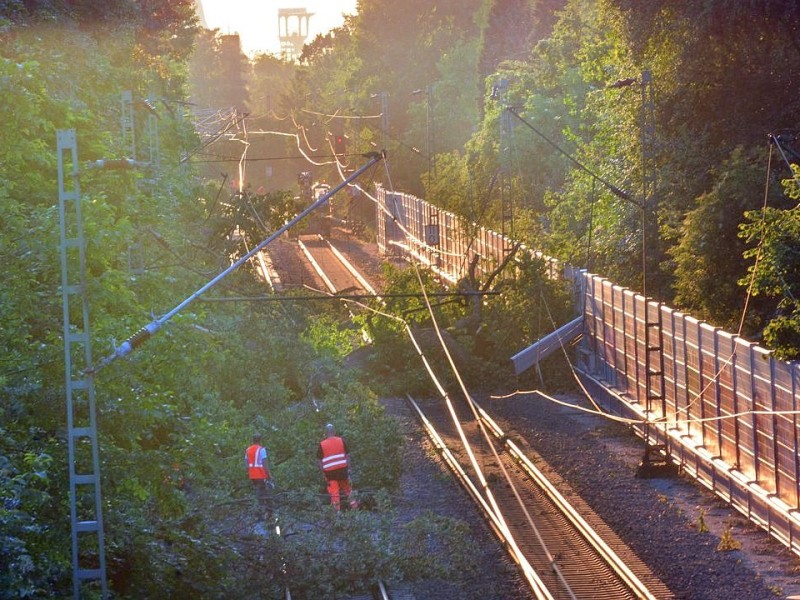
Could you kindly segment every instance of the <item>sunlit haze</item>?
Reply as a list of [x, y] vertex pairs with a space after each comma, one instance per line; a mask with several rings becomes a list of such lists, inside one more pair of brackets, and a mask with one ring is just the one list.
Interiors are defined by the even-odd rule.
[[309, 42], [318, 34], [327, 32], [343, 23], [342, 14], [355, 14], [357, 0], [201, 0], [206, 26], [211, 29], [219, 29], [222, 34], [239, 34], [243, 51], [249, 56], [259, 53], [280, 54], [278, 10], [282, 8], [304, 9], [313, 14], [309, 22]]

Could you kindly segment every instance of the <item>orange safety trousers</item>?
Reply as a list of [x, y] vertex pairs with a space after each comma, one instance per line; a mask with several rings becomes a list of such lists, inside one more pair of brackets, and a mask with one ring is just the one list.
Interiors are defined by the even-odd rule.
[[[341, 496], [349, 497], [352, 491], [351, 483], [346, 479], [341, 480], [331, 479], [327, 479], [327, 491], [331, 499], [331, 503], [337, 511], [341, 509]], [[354, 509], [358, 508], [358, 502], [354, 499], [349, 499], [349, 506]]]

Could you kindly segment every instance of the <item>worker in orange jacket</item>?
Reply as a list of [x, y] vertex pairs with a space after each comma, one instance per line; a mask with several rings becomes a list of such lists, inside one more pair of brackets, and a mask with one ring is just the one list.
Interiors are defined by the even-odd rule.
[[350, 498], [352, 488], [349, 478], [349, 471], [350, 461], [348, 448], [344, 439], [336, 435], [334, 426], [329, 423], [326, 427], [326, 438], [320, 442], [318, 452], [318, 463], [326, 479], [328, 493], [332, 504], [338, 512], [341, 507], [342, 498], [352, 508], [358, 508], [357, 500]]
[[271, 491], [274, 487], [274, 483], [271, 477], [269, 469], [269, 458], [267, 450], [261, 443], [262, 438], [260, 434], [253, 434], [252, 443], [246, 450], [245, 455], [249, 478], [252, 484], [258, 505], [264, 510], [268, 519], [272, 517], [272, 510]]

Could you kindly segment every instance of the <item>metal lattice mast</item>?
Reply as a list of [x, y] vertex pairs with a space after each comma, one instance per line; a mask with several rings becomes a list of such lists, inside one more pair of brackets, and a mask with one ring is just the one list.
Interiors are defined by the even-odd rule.
[[[641, 77], [641, 125], [642, 178], [643, 294], [647, 300], [647, 279], [660, 297], [659, 256], [659, 237], [657, 215], [655, 147], [655, 128], [653, 79], [651, 71], [643, 70]], [[664, 362], [661, 305], [645, 301], [645, 370], [646, 376], [645, 387], [646, 407], [649, 413], [666, 416], [666, 408], [664, 378]], [[645, 428], [645, 439], [647, 446], [643, 464], [648, 465], [652, 460], [650, 455], [654, 450], [662, 455], [667, 449], [662, 445], [651, 446], [649, 428]]]
[[73, 598], [80, 598], [85, 583], [96, 582], [104, 599], [108, 594], [105, 557], [94, 383], [92, 376], [86, 374], [92, 365], [91, 342], [87, 291], [85, 243], [83, 234], [76, 137], [74, 130], [58, 130], [57, 135], [60, 237], [65, 356], [65, 368], [70, 504], [73, 587]]
[[122, 91], [121, 102], [121, 118], [122, 138], [123, 148], [126, 153], [128, 158], [135, 160], [136, 156], [134, 107], [132, 93], [130, 90]]
[[500, 160], [501, 184], [501, 199], [503, 250], [504, 256], [511, 251], [514, 235], [514, 206], [512, 194], [511, 175], [511, 152], [513, 128], [512, 116], [508, 108], [508, 79], [501, 79], [499, 85], [496, 89], [501, 110]]
[[156, 103], [155, 98], [151, 97], [144, 103], [148, 110], [147, 123], [147, 130], [149, 145], [149, 156], [148, 161], [150, 165], [156, 169], [160, 169], [160, 148], [159, 125], [159, 118], [154, 108]]

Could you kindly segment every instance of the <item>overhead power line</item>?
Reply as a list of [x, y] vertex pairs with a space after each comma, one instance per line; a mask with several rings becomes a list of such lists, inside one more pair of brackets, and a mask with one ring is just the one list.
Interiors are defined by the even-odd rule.
[[515, 107], [509, 106], [506, 110], [558, 151], [579, 168], [601, 183], [615, 195], [620, 198], [630, 202], [640, 208], [642, 208], [641, 203], [635, 199], [628, 193], [614, 185], [595, 173], [559, 146], [520, 115], [516, 111]]

